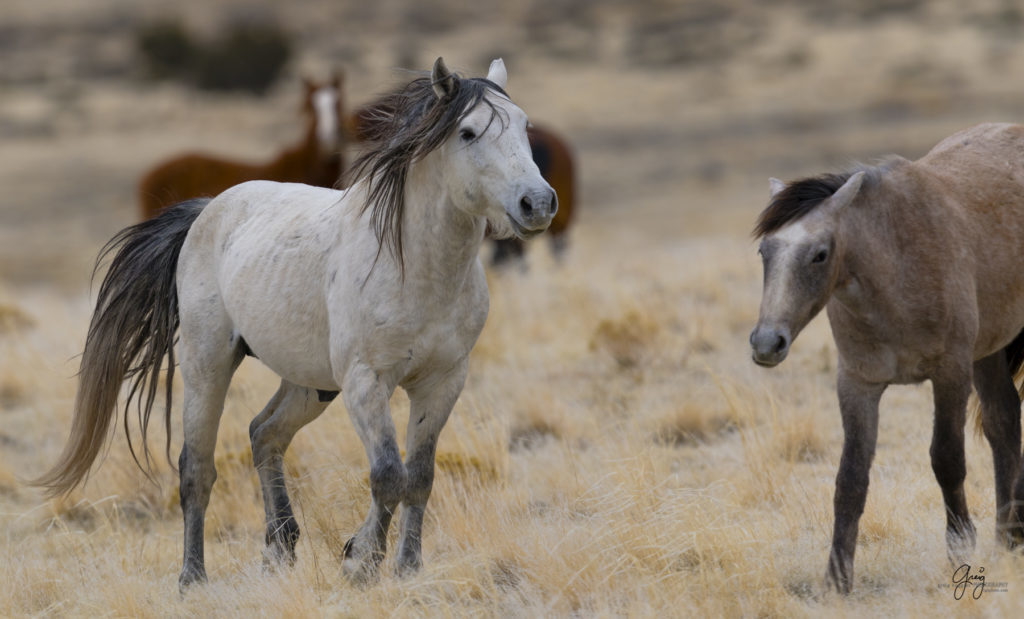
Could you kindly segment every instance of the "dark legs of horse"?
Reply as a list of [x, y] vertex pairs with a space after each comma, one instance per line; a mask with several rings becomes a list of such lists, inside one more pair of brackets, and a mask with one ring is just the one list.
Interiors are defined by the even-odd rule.
[[525, 250], [525, 242], [517, 238], [509, 238], [507, 239], [498, 239], [494, 241], [494, 251], [492, 255], [492, 265], [496, 267], [504, 265], [514, 260], [523, 258]]
[[[206, 581], [204, 559], [204, 521], [212, 487], [217, 476], [214, 463], [214, 452], [218, 427], [231, 376], [243, 357], [239, 351], [223, 347], [212, 349], [202, 345], [191, 345], [184, 335], [186, 327], [183, 320], [181, 368], [185, 384], [183, 422], [184, 443], [179, 460], [180, 488], [180, 499], [184, 522], [184, 542], [183, 567], [179, 579], [179, 589], [183, 591], [192, 583]], [[207, 344], [213, 341], [230, 341], [226, 332], [222, 338], [203, 340]]]
[[418, 570], [422, 563], [421, 545], [422, 527], [427, 502], [431, 492], [434, 475], [437, 440], [462, 389], [465, 381], [467, 365], [463, 364], [439, 384], [428, 390], [413, 390], [409, 392], [411, 406], [407, 435], [406, 458], [407, 485], [403, 500], [397, 560], [397, 571], [401, 576]]
[[377, 374], [367, 366], [352, 370], [342, 383], [342, 392], [349, 414], [366, 451], [370, 467], [371, 507], [364, 522], [354, 536], [347, 542], [343, 551], [343, 572], [355, 584], [364, 584], [376, 578], [386, 550], [386, 538], [392, 517], [404, 493], [406, 484], [406, 471], [401, 459], [396, 439], [396, 433], [388, 402], [393, 389], [385, 386]]
[[964, 445], [964, 430], [966, 419], [966, 407], [970, 391], [970, 366], [968, 365], [946, 377], [936, 377], [932, 378], [935, 410], [933, 436], [930, 452], [933, 471], [942, 491], [947, 516], [946, 539], [950, 560], [959, 566], [974, 548], [976, 533], [968, 512], [963, 483], [966, 476], [966, 467]]
[[1022, 488], [1018, 488], [1014, 502], [1014, 481], [1018, 474], [1021, 457], [1021, 439], [1020, 400], [1007, 360], [1005, 351], [1000, 351], [974, 363], [974, 384], [981, 404], [982, 428], [992, 450], [994, 466], [997, 515], [996, 520], [997, 537], [1010, 549], [1024, 540], [1024, 513]]
[[853, 564], [859, 521], [865, 505], [869, 482], [869, 474], [877, 440], [879, 400], [887, 385], [863, 383], [845, 373], [841, 368], [838, 383], [838, 393], [845, 438], [836, 483], [834, 502], [835, 519], [832, 545], [826, 577], [826, 586], [835, 588], [845, 595], [851, 591], [853, 580]]
[[549, 241], [551, 250], [556, 260], [563, 260], [568, 248], [568, 236], [564, 231], [558, 234], [553, 233], [549, 235]]
[[322, 401], [316, 390], [304, 388], [282, 381], [281, 386], [264, 409], [251, 423], [249, 431], [252, 446], [253, 460], [260, 479], [264, 503], [267, 527], [264, 560], [268, 565], [282, 561], [292, 564], [295, 559], [295, 548], [300, 532], [292, 510], [286, 488], [283, 469], [283, 455], [297, 431], [320, 415], [331, 401]]

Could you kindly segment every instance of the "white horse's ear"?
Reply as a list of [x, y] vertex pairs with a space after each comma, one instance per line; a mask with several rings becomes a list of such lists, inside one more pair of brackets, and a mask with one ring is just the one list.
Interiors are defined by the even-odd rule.
[[778, 178], [771, 177], [769, 180], [770, 188], [770, 198], [773, 198], [779, 193], [786, 187], [786, 183]]
[[431, 77], [433, 90], [439, 99], [443, 99], [452, 93], [455, 87], [455, 82], [453, 74], [449, 71], [444, 62], [442, 57], [438, 57], [434, 64]]
[[500, 87], [505, 90], [507, 82], [507, 71], [502, 58], [496, 58], [490, 64], [489, 71], [486, 78]]
[[842, 210], [855, 198], [862, 184], [865, 173], [862, 171], [853, 175], [829, 198], [829, 202], [826, 208], [832, 213], [837, 213]]

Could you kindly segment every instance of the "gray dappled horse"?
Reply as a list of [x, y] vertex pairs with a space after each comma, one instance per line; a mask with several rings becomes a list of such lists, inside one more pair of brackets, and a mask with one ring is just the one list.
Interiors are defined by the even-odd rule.
[[[280, 388], [250, 426], [253, 454], [265, 501], [267, 558], [292, 561], [299, 532], [284, 484], [283, 454], [297, 430], [320, 415], [339, 390], [369, 459], [372, 502], [366, 520], [345, 547], [344, 571], [353, 581], [366, 582], [378, 573], [393, 512], [403, 504], [396, 566], [401, 574], [421, 564], [421, 527], [433, 480], [436, 440], [466, 381], [469, 354], [488, 313], [488, 290], [478, 255], [486, 227], [504, 236], [531, 237], [547, 228], [558, 204], [532, 159], [526, 134], [527, 116], [505, 95], [506, 71], [500, 59], [493, 62], [486, 79], [464, 79], [448, 71], [439, 57], [430, 78], [419, 78], [392, 95], [394, 107], [386, 129], [356, 166], [358, 182], [346, 191], [261, 181], [240, 184], [212, 199], [184, 203], [118, 234], [104, 250], [116, 253], [99, 293], [83, 356], [71, 436], [57, 465], [37, 481], [55, 494], [67, 493], [84, 479], [106, 439], [122, 381], [131, 378], [130, 399], [138, 397], [144, 440], [163, 357], [173, 373], [175, 332], [180, 331], [180, 367], [184, 380], [184, 443], [179, 461], [184, 529], [184, 556], [180, 587], [206, 579], [203, 548], [205, 512], [216, 475], [213, 458], [217, 431], [229, 382], [242, 359], [250, 353], [282, 377]], [[399, 385], [407, 391], [411, 406], [404, 463], [401, 458], [388, 400]], [[165, 424], [170, 427], [170, 376]]]

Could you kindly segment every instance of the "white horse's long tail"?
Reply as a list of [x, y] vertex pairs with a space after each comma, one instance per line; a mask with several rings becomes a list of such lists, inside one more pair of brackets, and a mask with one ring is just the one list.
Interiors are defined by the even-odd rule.
[[62, 454], [52, 469], [28, 483], [46, 488], [49, 496], [65, 495], [85, 480], [108, 435], [122, 383], [129, 379], [130, 385], [124, 409], [124, 425], [133, 459], [142, 467], [128, 433], [128, 415], [132, 400], [136, 400], [141, 427], [144, 459], [149, 465], [149, 451], [145, 436], [157, 392], [159, 373], [165, 357], [167, 365], [165, 426], [167, 430], [166, 449], [169, 462], [171, 389], [174, 366], [174, 341], [179, 322], [176, 283], [176, 271], [179, 253], [191, 226], [209, 199], [198, 199], [181, 203], [166, 210], [157, 217], [123, 229], [104, 246], [99, 255], [97, 266], [109, 255], [115, 254], [100, 288], [82, 356], [71, 432]]

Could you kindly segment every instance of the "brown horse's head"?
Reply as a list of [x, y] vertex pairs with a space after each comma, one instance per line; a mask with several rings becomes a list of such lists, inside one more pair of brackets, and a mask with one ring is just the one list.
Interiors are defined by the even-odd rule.
[[849, 175], [828, 175], [787, 184], [772, 178], [772, 200], [759, 219], [754, 235], [761, 238], [759, 251], [764, 265], [764, 286], [758, 322], [750, 337], [753, 359], [759, 365], [773, 367], [785, 359], [792, 341], [813, 317], [825, 306], [837, 282], [840, 269], [840, 248], [838, 229], [843, 209], [856, 197], [864, 177], [864, 171]]
[[334, 153], [341, 149], [343, 132], [342, 123], [344, 118], [342, 100], [342, 84], [343, 80], [341, 72], [335, 72], [330, 80], [322, 84], [304, 77], [305, 94], [302, 106], [303, 112], [310, 120], [310, 130], [315, 134], [320, 150], [326, 153]]

